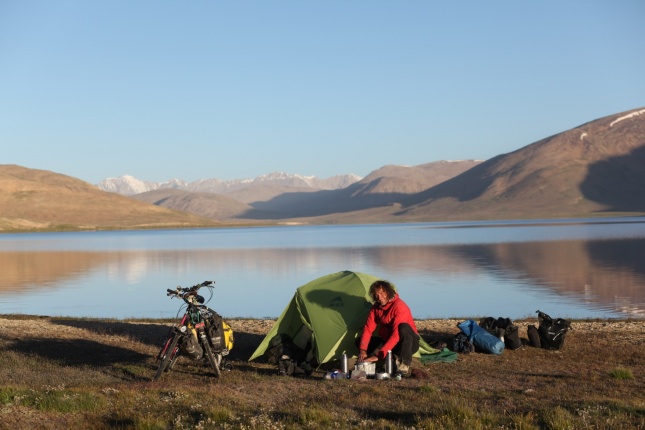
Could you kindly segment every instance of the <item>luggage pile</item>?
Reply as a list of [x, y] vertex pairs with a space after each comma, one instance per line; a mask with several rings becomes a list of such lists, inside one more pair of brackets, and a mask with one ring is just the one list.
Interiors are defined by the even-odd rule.
[[[484, 317], [478, 323], [473, 320], [466, 320], [457, 325], [460, 330], [458, 334], [454, 336], [451, 349], [456, 352], [461, 353], [481, 352], [497, 355], [501, 354], [506, 348], [513, 350], [523, 347], [523, 343], [519, 336], [518, 328], [511, 319], [500, 317], [496, 319], [492, 317]], [[529, 325], [527, 329], [527, 344], [533, 347], [551, 350], [559, 350], [563, 348], [566, 335], [572, 324], [567, 320], [560, 318], [553, 319], [548, 315], [538, 310], [538, 326]]]

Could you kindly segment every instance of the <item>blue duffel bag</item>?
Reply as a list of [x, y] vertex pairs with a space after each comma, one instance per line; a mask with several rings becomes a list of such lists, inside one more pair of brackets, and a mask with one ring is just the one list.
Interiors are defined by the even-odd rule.
[[477, 351], [498, 355], [504, 351], [505, 345], [503, 341], [490, 333], [486, 330], [478, 325], [474, 320], [467, 320], [456, 325], [470, 340], [474, 344]]

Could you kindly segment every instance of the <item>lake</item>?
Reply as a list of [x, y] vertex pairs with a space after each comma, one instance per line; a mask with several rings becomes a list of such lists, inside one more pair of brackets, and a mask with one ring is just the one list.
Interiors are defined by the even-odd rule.
[[275, 318], [281, 314], [298, 287], [318, 277], [344, 270], [363, 272], [394, 282], [416, 318], [506, 317], [514, 319], [533, 317], [538, 309], [555, 317], [578, 318], [645, 318], [645, 217], [572, 220], [458, 222], [372, 225], [292, 226], [185, 230], [0, 234], [0, 313], [108, 318], [144, 318], [175, 317], [181, 302], [167, 298], [166, 289], [215, 279], [216, 285], [210, 306], [226, 317]]

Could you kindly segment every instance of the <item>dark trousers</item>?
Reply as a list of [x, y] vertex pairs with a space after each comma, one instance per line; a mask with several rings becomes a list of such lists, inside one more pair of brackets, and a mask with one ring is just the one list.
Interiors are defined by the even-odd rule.
[[[413, 354], [417, 352], [419, 348], [419, 336], [408, 323], [403, 323], [398, 326], [399, 337], [399, 341], [393, 348], [392, 353], [400, 358], [401, 362], [409, 366], [411, 364]], [[369, 343], [367, 353], [375, 356], [384, 344], [384, 340], [379, 337], [372, 337]], [[360, 342], [360, 336], [356, 341], [357, 347]]]

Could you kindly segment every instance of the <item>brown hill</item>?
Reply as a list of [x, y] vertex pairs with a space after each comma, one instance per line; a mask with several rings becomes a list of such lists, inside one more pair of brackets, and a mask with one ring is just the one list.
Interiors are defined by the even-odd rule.
[[242, 187], [229, 191], [222, 195], [246, 204], [251, 205], [256, 202], [261, 201], [266, 201], [278, 196], [289, 193], [307, 193], [319, 191], [321, 189], [311, 188], [307, 188], [268, 184], [254, 184], [250, 186]]
[[374, 171], [358, 182], [358, 191], [353, 194], [377, 194], [396, 193], [411, 194], [421, 192], [458, 175], [481, 163], [479, 160], [461, 160], [459, 161], [438, 161], [415, 166], [408, 166], [388, 165]]
[[174, 189], [159, 189], [131, 196], [131, 198], [144, 202], [188, 213], [196, 214], [203, 217], [218, 220], [230, 218], [235, 215], [250, 209], [250, 206], [228, 197], [218, 194], [199, 192], [198, 193]]
[[529, 145], [514, 152], [493, 158], [456, 177], [403, 201], [404, 209], [395, 214], [407, 220], [458, 219], [494, 219], [583, 216], [601, 213], [645, 213], [645, 109], [641, 108], [599, 119]]
[[0, 165], [0, 231], [35, 229], [55, 229], [78, 228], [88, 229], [105, 228], [159, 228], [215, 225], [214, 221], [192, 215], [174, 211], [130, 199], [120, 195], [105, 192], [83, 181], [49, 171], [31, 169], [15, 165]]

